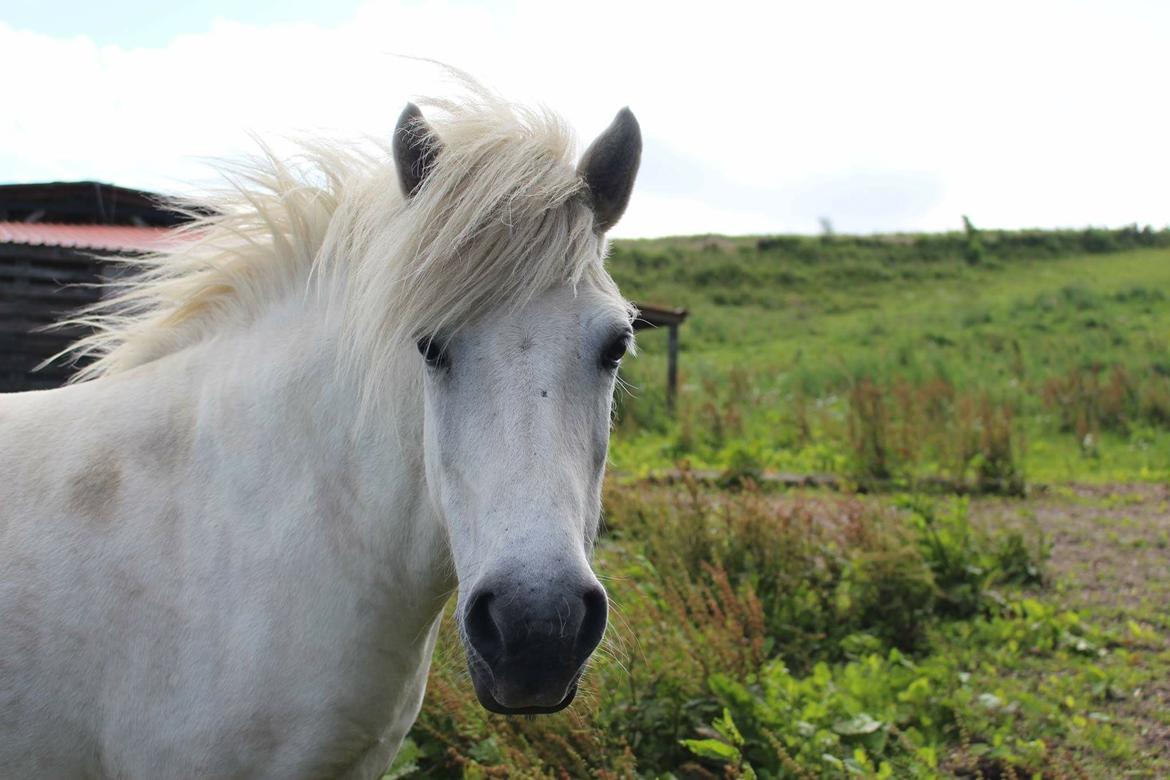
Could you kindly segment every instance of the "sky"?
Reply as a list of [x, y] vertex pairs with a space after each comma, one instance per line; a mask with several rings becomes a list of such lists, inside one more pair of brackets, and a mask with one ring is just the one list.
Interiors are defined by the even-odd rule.
[[0, 71], [6, 74], [0, 106], [0, 182], [94, 179], [167, 193], [189, 193], [216, 183], [213, 160], [252, 154], [258, 136], [286, 151], [295, 137], [386, 138], [407, 99], [453, 92], [435, 68], [397, 55], [433, 58], [462, 68], [507, 97], [556, 109], [576, 128], [581, 149], [627, 104], [639, 118], [645, 140], [642, 169], [630, 208], [613, 234], [630, 237], [709, 233], [817, 233], [826, 219], [838, 233], [959, 230], [962, 214], [986, 228], [1170, 225], [1170, 4], [1161, 0], [928, 2], [749, 2], [669, 3], [599, 0], [563, 4], [549, 0], [281, 0], [160, 2], [141, 0], [0, 0]]

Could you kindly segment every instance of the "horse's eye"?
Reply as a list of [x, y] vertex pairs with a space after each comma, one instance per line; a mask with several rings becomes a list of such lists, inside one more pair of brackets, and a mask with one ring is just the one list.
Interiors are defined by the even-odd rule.
[[628, 350], [630, 337], [629, 333], [622, 333], [610, 341], [603, 350], [600, 360], [602, 367], [608, 370], [617, 370], [621, 360]]
[[445, 368], [449, 363], [449, 359], [444, 346], [436, 339], [432, 337], [423, 337], [417, 343], [418, 350], [428, 365], [433, 368]]

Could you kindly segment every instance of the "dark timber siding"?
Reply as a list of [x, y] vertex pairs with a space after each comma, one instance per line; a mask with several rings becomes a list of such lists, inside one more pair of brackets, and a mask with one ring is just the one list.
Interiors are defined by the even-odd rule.
[[59, 352], [82, 334], [77, 329], [43, 330], [47, 326], [100, 297], [100, 290], [95, 285], [103, 280], [104, 263], [80, 251], [66, 248], [0, 243], [0, 393], [56, 387], [64, 383], [73, 372], [73, 367], [59, 360], [35, 372], [37, 365]]

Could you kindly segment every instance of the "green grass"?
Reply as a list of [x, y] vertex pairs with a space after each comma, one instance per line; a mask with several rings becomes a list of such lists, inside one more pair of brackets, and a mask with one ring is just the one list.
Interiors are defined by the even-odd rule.
[[[758, 249], [756, 242], [713, 239], [621, 243], [614, 250], [611, 266], [624, 291], [635, 299], [687, 307], [691, 316], [682, 329], [679, 418], [668, 418], [663, 403], [665, 337], [648, 331], [639, 337], [639, 355], [622, 369], [633, 390], [623, 401], [612, 457], [618, 469], [632, 473], [664, 468], [684, 459], [699, 467], [725, 468], [737, 453], [747, 451], [765, 467], [783, 470], [847, 472], [857, 468], [848, 440], [849, 393], [864, 378], [887, 390], [900, 383], [914, 387], [941, 380], [967, 397], [987, 396], [1012, 412], [1013, 455], [1021, 472], [1030, 482], [1160, 480], [1170, 477], [1170, 278], [1170, 249], [1163, 247], [1063, 257], [990, 259], [972, 267], [959, 254], [923, 261], [909, 243], [891, 243], [887, 252], [809, 260]], [[1135, 397], [1123, 420], [1087, 420], [1084, 427], [1062, 420], [1061, 404], [1045, 395], [1060, 378], [1099, 375], [1104, 384], [1115, 366], [1121, 367]], [[922, 452], [899, 475], [909, 478], [945, 473], [940, 452]], [[915, 432], [913, 437], [929, 445], [933, 436]]]

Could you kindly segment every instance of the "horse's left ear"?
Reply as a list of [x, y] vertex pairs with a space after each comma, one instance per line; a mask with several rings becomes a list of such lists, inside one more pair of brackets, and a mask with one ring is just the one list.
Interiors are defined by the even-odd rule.
[[402, 192], [408, 198], [414, 195], [433, 166], [442, 148], [441, 142], [425, 120], [419, 108], [414, 103], [408, 103], [399, 118], [394, 131], [392, 147]]
[[598, 233], [604, 233], [616, 224], [627, 207], [640, 162], [642, 142], [639, 124], [627, 106], [619, 112], [609, 127], [590, 145], [583, 155], [577, 170], [588, 186], [595, 215], [595, 228]]

